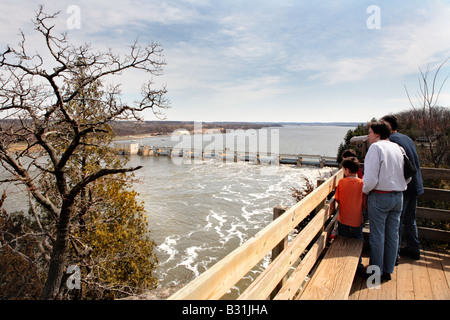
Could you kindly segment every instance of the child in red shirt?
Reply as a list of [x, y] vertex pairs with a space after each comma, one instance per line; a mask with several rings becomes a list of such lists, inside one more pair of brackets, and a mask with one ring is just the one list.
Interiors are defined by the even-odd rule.
[[356, 157], [344, 158], [341, 164], [344, 170], [345, 178], [341, 179], [336, 189], [335, 198], [340, 205], [338, 220], [338, 235], [356, 238], [363, 240], [362, 230], [363, 224], [363, 211], [365, 210], [367, 202], [366, 195], [362, 192], [363, 180], [358, 177], [359, 163]]

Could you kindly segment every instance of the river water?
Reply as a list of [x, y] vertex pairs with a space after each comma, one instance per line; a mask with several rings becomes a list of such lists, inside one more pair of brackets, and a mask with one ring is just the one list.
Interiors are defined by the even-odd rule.
[[[320, 177], [327, 177], [335, 168], [306, 166], [259, 164], [241, 161], [220, 161], [210, 158], [203, 161], [180, 160], [175, 158], [131, 155], [129, 159], [129, 166], [143, 165], [143, 168], [135, 172], [136, 181], [135, 190], [139, 193], [138, 200], [143, 202], [147, 212], [151, 237], [157, 243], [156, 252], [160, 264], [155, 272], [162, 286], [175, 285], [189, 282], [247, 240], [272, 221], [273, 207], [280, 204], [290, 206], [295, 204], [291, 188], [301, 189], [306, 183], [306, 179], [315, 183]], [[283, 154], [311, 154], [335, 157], [339, 145], [350, 127], [326, 126], [288, 126], [277, 128], [244, 131], [249, 141], [255, 135], [265, 143], [268, 139], [268, 151]], [[155, 137], [138, 140], [141, 144], [159, 146], [180, 146], [185, 147], [195, 142], [191, 136]], [[11, 186], [4, 208], [10, 212], [22, 209], [27, 204], [26, 195]], [[224, 140], [223, 146], [233, 150], [230, 135], [206, 135], [200, 136], [203, 147], [220, 149], [221, 143], [212, 143]], [[230, 297], [239, 293], [239, 285], [231, 290]], [[260, 264], [260, 270], [269, 263], [268, 256]], [[253, 151], [250, 142], [243, 147], [248, 151]], [[258, 267], [254, 272], [259, 272]]]
[[[272, 221], [273, 207], [280, 204], [290, 206], [296, 203], [291, 194], [291, 188], [301, 189], [306, 183], [306, 179], [315, 183], [320, 177], [327, 177], [334, 168], [321, 168], [304, 166], [257, 164], [241, 161], [236, 162], [230, 161], [225, 162], [212, 159], [194, 162], [190, 160], [180, 163], [178, 159], [163, 157], [130, 156], [130, 165], [143, 165], [135, 174], [139, 182], [134, 185], [147, 210], [152, 239], [158, 244], [156, 252], [160, 263], [156, 273], [162, 285], [172, 285], [189, 282], [247, 240]], [[335, 157], [338, 147], [348, 130], [354, 128], [331, 126], [290, 126], [281, 128], [265, 129], [255, 133], [259, 136], [267, 130], [277, 130], [280, 154], [312, 154]], [[164, 146], [170, 141], [172, 146], [180, 143], [177, 137], [172, 140], [167, 138], [149, 138], [139, 142], [149, 145]], [[261, 262], [260, 269], [269, 263], [268, 257]], [[235, 295], [240, 288], [235, 287], [230, 294]], [[267, 134], [270, 140], [277, 135]], [[212, 141], [207, 137], [204, 141]], [[272, 145], [278, 144], [272, 140]], [[259, 272], [258, 267], [254, 272]]]

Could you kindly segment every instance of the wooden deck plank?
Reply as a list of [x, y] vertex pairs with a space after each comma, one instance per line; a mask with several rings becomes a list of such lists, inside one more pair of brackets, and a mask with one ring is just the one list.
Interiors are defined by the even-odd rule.
[[399, 264], [396, 269], [397, 269], [397, 300], [414, 300], [414, 295], [413, 276], [412, 267], [410, 259], [406, 259], [402, 257], [399, 259]]
[[381, 287], [378, 294], [378, 299], [381, 300], [397, 300], [397, 283], [398, 281], [397, 276], [397, 272], [398, 268], [394, 268], [394, 272], [391, 275], [391, 280], [387, 281], [385, 281], [381, 280]]
[[427, 271], [428, 271], [433, 299], [438, 300], [450, 300], [450, 292], [446, 277], [445, 276], [439, 255], [435, 250], [428, 249], [423, 251], [423, 257], [426, 261]]
[[354, 277], [363, 245], [362, 241], [355, 239], [343, 237], [339, 237], [333, 241], [332, 245], [328, 250], [326, 254], [305, 290], [300, 297], [301, 300], [309, 300], [348, 299]]
[[[378, 300], [379, 298], [379, 288], [370, 288], [367, 286], [367, 282], [372, 280], [368, 280], [368, 279], [357, 274], [354, 281], [358, 279], [357, 285], [358, 287], [354, 289], [353, 295], [358, 297], [358, 300]], [[362, 259], [362, 263], [365, 267], [369, 265], [369, 252], [363, 252]], [[349, 297], [350, 300], [353, 297]]]
[[359, 300], [360, 294], [361, 292], [361, 288], [363, 284], [364, 279], [363, 278], [356, 275], [353, 281], [353, 282], [349, 295], [349, 300]]
[[[399, 263], [394, 272], [390, 281], [382, 281], [378, 289], [377, 288], [369, 289], [367, 286], [367, 279], [356, 274], [350, 294], [349, 299], [358, 300], [450, 300], [450, 256], [449, 251], [426, 249], [421, 251], [421, 260], [415, 260], [405, 257], [401, 257]], [[362, 259], [363, 265], [369, 266], [369, 252], [364, 252]]]
[[442, 267], [446, 278], [447, 284], [450, 288], [450, 252], [447, 250], [439, 249], [437, 251], [441, 260]]
[[413, 276], [414, 298], [416, 300], [433, 300], [433, 295], [431, 289], [430, 281], [426, 265], [426, 261], [423, 258], [423, 253], [421, 252], [422, 256], [420, 260], [412, 260], [411, 263]]

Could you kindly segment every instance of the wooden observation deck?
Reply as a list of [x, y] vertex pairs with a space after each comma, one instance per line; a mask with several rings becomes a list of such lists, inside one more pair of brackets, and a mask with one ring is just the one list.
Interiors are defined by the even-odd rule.
[[[339, 209], [333, 195], [339, 180], [343, 178], [343, 171], [339, 170], [298, 203], [290, 208], [278, 206], [274, 208], [274, 219], [271, 223], [202, 274], [174, 294], [168, 299], [177, 300], [231, 299], [227, 294], [232, 287], [238, 286], [240, 294], [236, 299], [243, 300], [263, 300], [267, 299], [282, 300], [306, 299], [311, 300], [341, 299], [368, 300], [450, 300], [450, 251], [426, 247], [422, 248], [420, 261], [402, 257], [390, 280], [385, 282], [360, 276], [356, 272], [359, 259], [362, 255], [364, 265], [368, 266], [368, 251], [363, 241], [342, 237], [330, 241], [330, 235], [335, 226]], [[450, 210], [418, 208], [416, 216], [437, 221], [449, 222]], [[450, 231], [419, 227], [419, 238], [450, 242]], [[441, 179], [450, 180], [450, 169], [440, 169], [422, 168], [422, 179]], [[450, 201], [450, 190], [425, 188], [424, 199]], [[271, 264], [248, 284], [248, 275], [267, 255], [271, 255]], [[293, 231], [302, 222], [301, 232]]]

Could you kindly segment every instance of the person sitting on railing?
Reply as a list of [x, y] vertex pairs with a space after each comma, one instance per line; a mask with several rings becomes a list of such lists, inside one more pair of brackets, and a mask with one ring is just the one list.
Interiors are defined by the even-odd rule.
[[345, 178], [341, 179], [336, 189], [335, 198], [340, 205], [338, 220], [338, 235], [356, 238], [363, 240], [362, 228], [363, 226], [363, 215], [366, 205], [366, 196], [363, 192], [363, 180], [358, 177], [359, 163], [356, 157], [344, 158], [341, 164], [344, 171]]
[[[352, 238], [356, 238], [363, 241], [363, 230], [364, 214], [367, 204], [367, 198], [362, 190], [364, 182], [358, 175], [358, 171], [360, 170], [359, 160], [355, 157], [348, 157], [343, 159], [341, 165], [344, 171], [344, 178], [340, 180], [336, 189], [335, 198], [340, 205], [338, 217], [338, 235]], [[360, 256], [358, 268], [358, 272], [363, 272], [364, 268], [362, 264], [362, 259]]]

